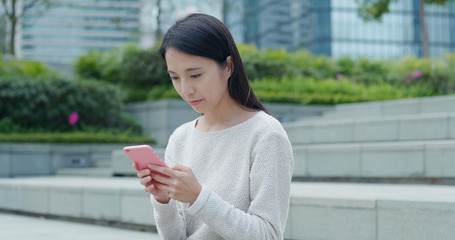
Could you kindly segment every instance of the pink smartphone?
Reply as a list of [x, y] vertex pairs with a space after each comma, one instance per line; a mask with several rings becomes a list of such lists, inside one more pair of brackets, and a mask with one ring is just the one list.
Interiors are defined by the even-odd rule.
[[164, 167], [168, 167], [164, 161], [161, 158], [154, 150], [153, 148], [148, 145], [137, 145], [135, 146], [127, 146], [123, 148], [123, 150], [129, 157], [135, 163], [139, 170], [147, 169], [148, 165], [152, 164]]

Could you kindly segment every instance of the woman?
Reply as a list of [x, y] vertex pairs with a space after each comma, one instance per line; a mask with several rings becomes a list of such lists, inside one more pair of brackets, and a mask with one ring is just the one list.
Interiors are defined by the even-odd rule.
[[173, 84], [177, 92], [197, 112], [202, 116], [177, 128], [171, 136], [165, 154], [165, 160], [170, 168], [149, 165], [150, 168], [167, 176], [151, 173], [148, 169], [137, 172], [145, 189], [151, 196], [158, 232], [163, 239], [282, 239], [288, 214], [293, 163], [292, 149], [287, 136], [279, 122], [268, 114], [251, 89], [238, 51], [231, 35], [220, 20], [205, 14], [192, 14], [174, 24], [167, 32], [159, 51], [166, 64]]

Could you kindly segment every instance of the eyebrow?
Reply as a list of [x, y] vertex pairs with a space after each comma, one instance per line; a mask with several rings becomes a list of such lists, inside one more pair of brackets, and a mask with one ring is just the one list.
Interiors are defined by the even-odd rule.
[[[195, 67], [193, 68], [189, 68], [185, 70], [185, 72], [194, 71], [195, 70], [199, 70], [203, 68], [199, 67]], [[170, 70], [167, 71], [170, 73], [176, 73], [174, 71]]]

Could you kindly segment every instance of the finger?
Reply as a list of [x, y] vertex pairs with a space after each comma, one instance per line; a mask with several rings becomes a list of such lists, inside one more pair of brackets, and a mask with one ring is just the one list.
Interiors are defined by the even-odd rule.
[[172, 178], [165, 176], [162, 175], [157, 173], [155, 174], [156, 173], [151, 173], [151, 175], [153, 179], [154, 180], [158, 182], [166, 185], [170, 185], [174, 180]]
[[149, 169], [143, 169], [145, 170], [138, 171], [137, 176], [140, 178], [142, 178], [146, 176], [150, 175], [150, 173], [151, 173]]
[[145, 192], [152, 194], [155, 192], [156, 188], [153, 184], [149, 184], [151, 185], [146, 186], [144, 190], [145, 190]]
[[132, 168], [136, 170], [137, 171], [139, 171], [136, 164], [133, 162], [132, 164]]
[[141, 178], [140, 183], [143, 185], [147, 186], [148, 184], [152, 179], [152, 177], [148, 176], [144, 178]]
[[148, 166], [150, 169], [163, 174], [170, 177], [174, 177], [176, 176], [174, 172], [175, 172], [175, 171], [169, 168], [159, 166], [155, 165], [148, 165]]
[[155, 187], [157, 189], [168, 192], [169, 193], [174, 191], [173, 188], [167, 185], [163, 184], [159, 182], [154, 182], [153, 184]]

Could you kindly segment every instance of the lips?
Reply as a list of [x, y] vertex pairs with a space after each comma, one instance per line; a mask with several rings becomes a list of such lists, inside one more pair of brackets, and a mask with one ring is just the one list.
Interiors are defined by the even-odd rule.
[[198, 100], [192, 101], [188, 101], [188, 102], [191, 106], [195, 106], [199, 104], [201, 101], [202, 103], [202, 99]]

